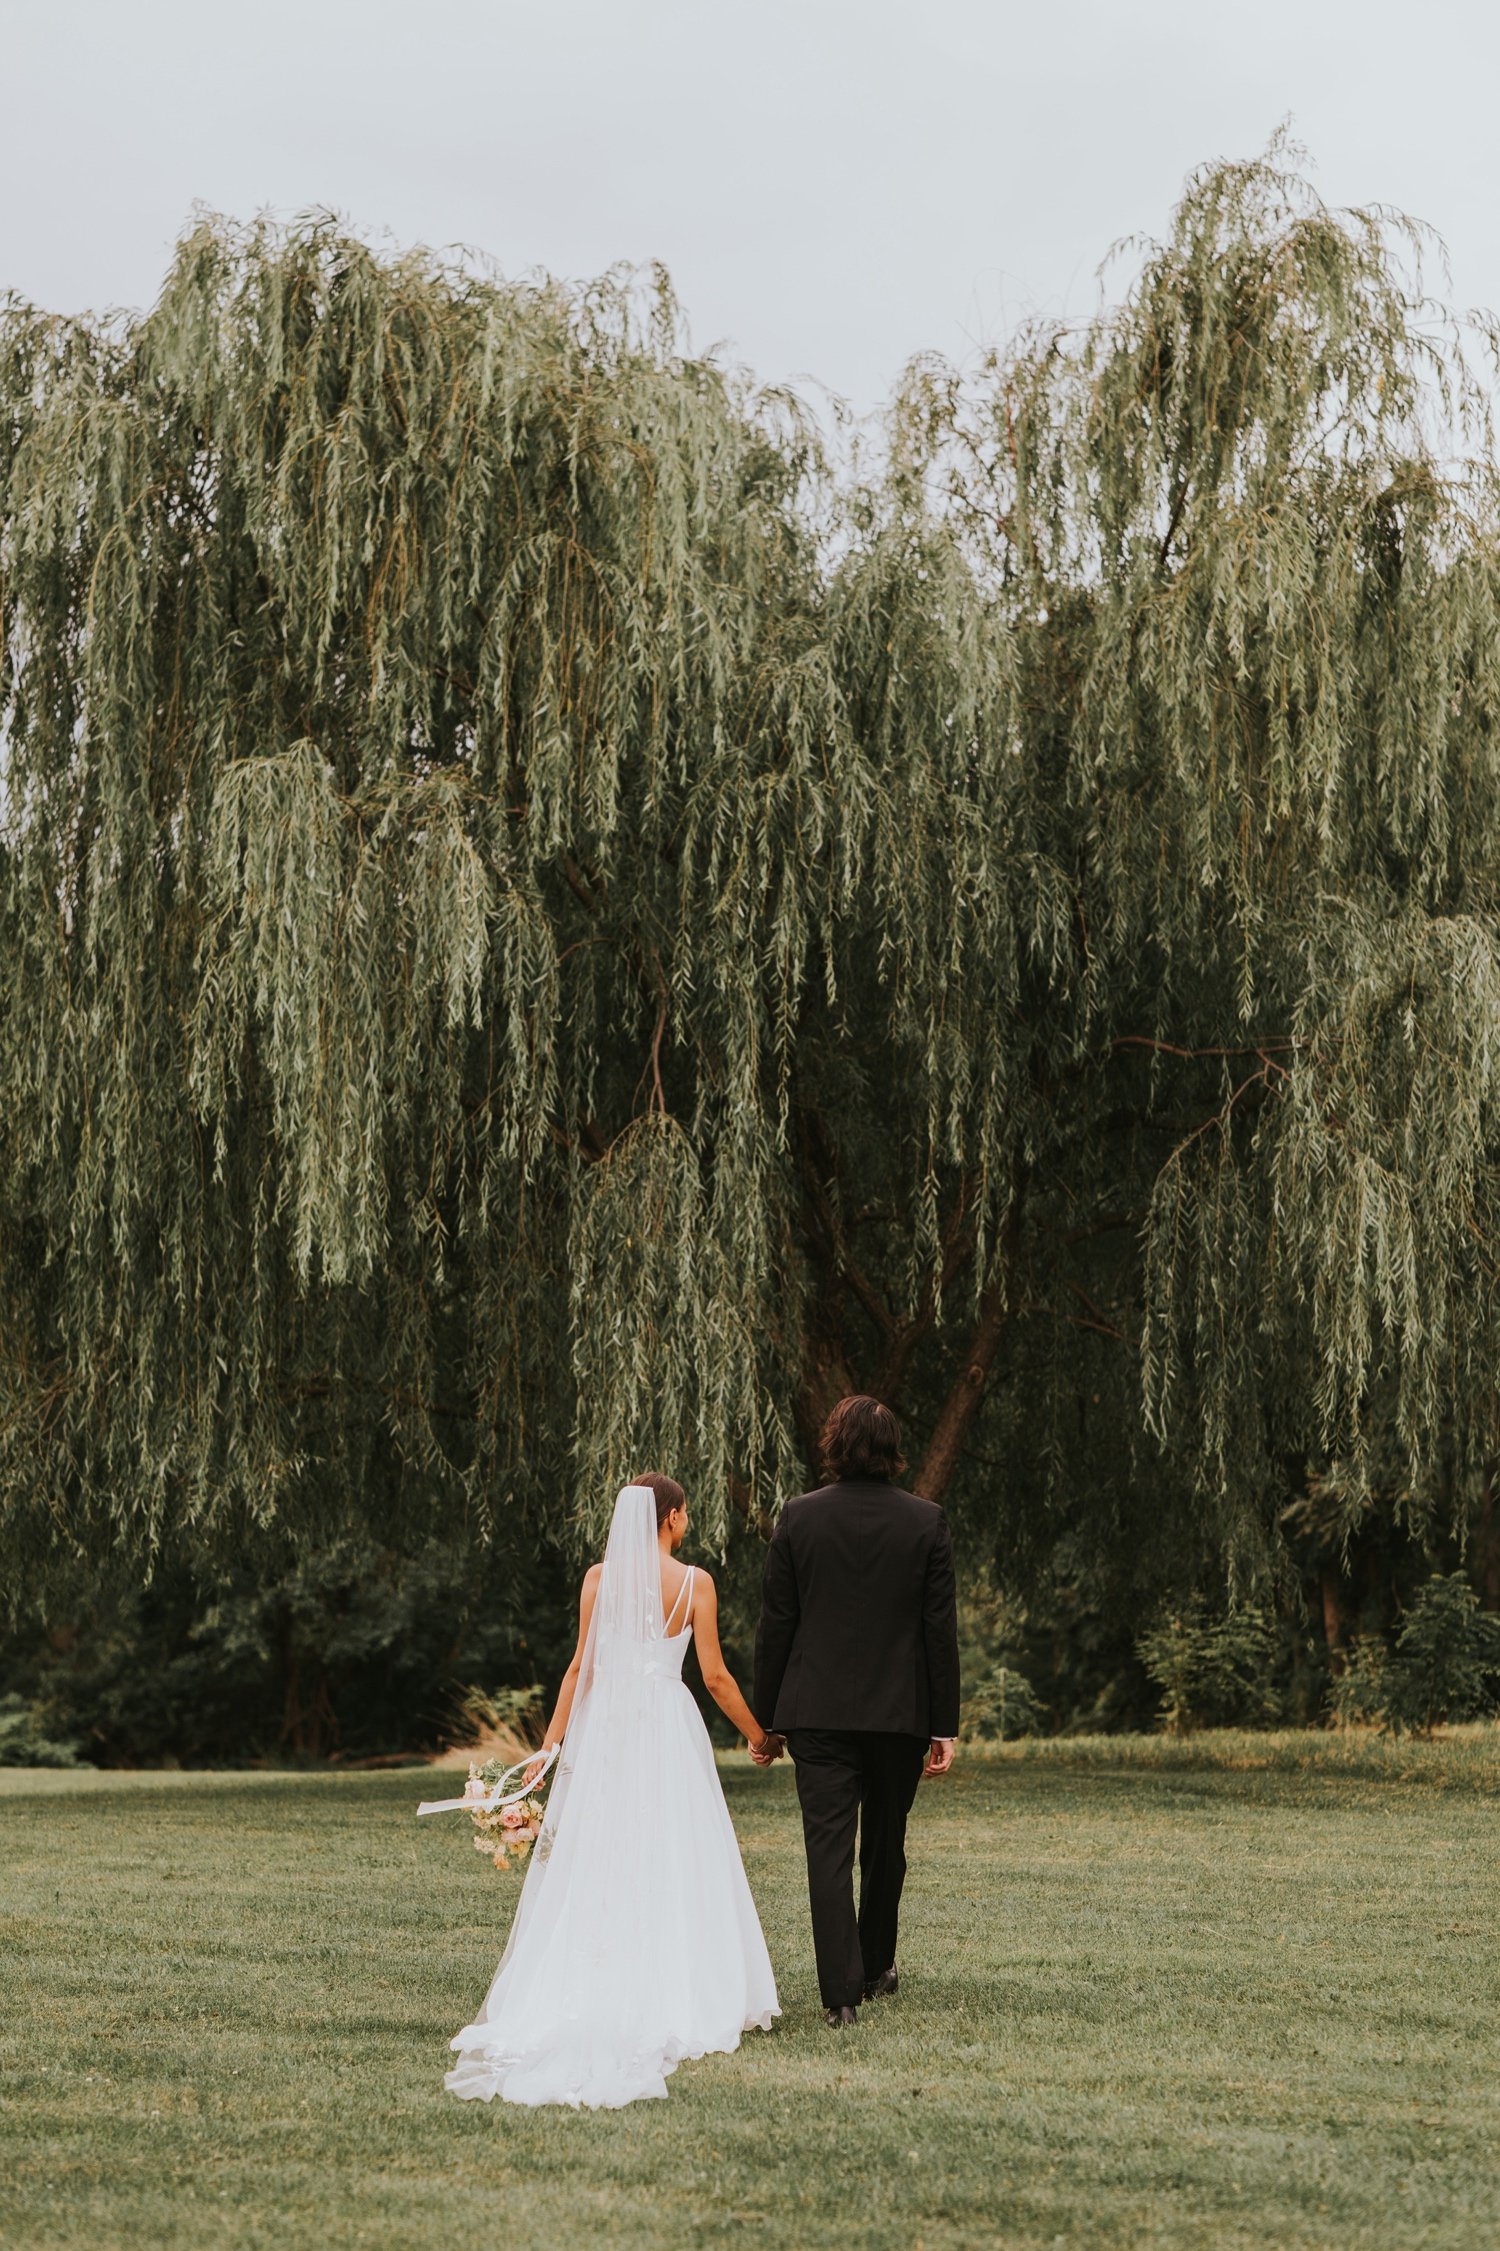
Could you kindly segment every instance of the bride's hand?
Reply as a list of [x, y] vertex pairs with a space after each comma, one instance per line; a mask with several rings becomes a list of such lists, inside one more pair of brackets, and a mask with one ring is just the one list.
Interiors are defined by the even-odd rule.
[[528, 1764], [522, 1778], [522, 1786], [526, 1789], [531, 1789], [546, 1769], [547, 1763], [546, 1753], [551, 1746], [544, 1746], [542, 1751]]

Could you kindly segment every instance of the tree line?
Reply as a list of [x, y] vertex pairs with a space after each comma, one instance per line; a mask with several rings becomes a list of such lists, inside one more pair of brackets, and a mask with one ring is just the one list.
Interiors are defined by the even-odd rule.
[[835, 460], [802, 403], [689, 351], [665, 277], [518, 284], [422, 253], [384, 257], [329, 223], [194, 226], [145, 316], [65, 320], [10, 298], [0, 316], [0, 949], [0, 1553], [10, 1615], [0, 1685], [82, 1728], [104, 1755], [386, 1748], [432, 1735], [457, 1683], [519, 1686], [558, 1664], [573, 1572], [622, 1477], [650, 1462], [682, 1477], [745, 1629], [760, 1540], [782, 1498], [812, 1481], [821, 1416], [849, 1388], [888, 1397], [911, 1433], [910, 1482], [949, 1507], [967, 1575], [975, 1662], [1022, 1675], [1053, 1724], [1117, 1724], [1157, 1708], [1140, 1634], [1155, 1614], [1268, 1617], [1280, 1710], [1316, 1715], [1363, 1640], [1389, 1643], [1434, 1572], [1500, 1606], [1495, 1510], [1500, 616], [1495, 461], [1476, 347], [1422, 295], [1418, 235], [1386, 214], [1328, 211], [1279, 149], [1193, 176], [1164, 238], [1091, 321], [1027, 328], [973, 369], [916, 361], [866, 450]]

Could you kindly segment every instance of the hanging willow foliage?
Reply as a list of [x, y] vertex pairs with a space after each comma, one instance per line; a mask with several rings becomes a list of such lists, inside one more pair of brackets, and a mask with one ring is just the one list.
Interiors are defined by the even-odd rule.
[[1094, 1094], [1060, 1080], [1061, 1132], [1081, 1123], [1096, 1212], [1140, 1204], [1145, 1264], [1124, 1283], [1151, 1427], [1197, 1444], [1196, 1485], [1230, 1534], [1250, 1528], [1256, 1497], [1278, 1503], [1306, 1457], [1360, 1454], [1379, 1398], [1414, 1486], [1431, 1490], [1439, 1458], [1460, 1511], [1496, 1441], [1500, 983], [1500, 509], [1485, 395], [1410, 269], [1421, 237], [1383, 214], [1330, 214], [1273, 151], [1266, 162], [1203, 172], [1125, 300], [1079, 333], [1037, 332], [966, 390], [940, 368], [919, 370], [905, 400], [906, 466], [966, 528], [973, 563], [1013, 630], [1023, 738], [1079, 903], [1069, 1008]]
[[792, 1107], [810, 991], [829, 1023], [870, 1008], [910, 1065], [894, 1149], [915, 1261], [935, 1239], [937, 1155], [999, 1144], [993, 1087], [975, 1108], [960, 1014], [929, 1007], [962, 944], [983, 939], [988, 810], [965, 768], [991, 666], [963, 576], [904, 600], [908, 536], [849, 577], [838, 638], [881, 637], [883, 672], [862, 740], [853, 733], [812, 532], [823, 471], [799, 411], [679, 355], [665, 291], [644, 312], [626, 286], [517, 288], [416, 258], [388, 264], [322, 225], [281, 234], [204, 224], [189, 237], [150, 317], [108, 328], [10, 308], [3, 327], [6, 879], [4, 1507], [12, 1538], [157, 1542], [175, 1522], [208, 1528], [446, 1493], [482, 1522], [505, 1495], [573, 1493], [586, 1520], [644, 1450], [693, 1473], [712, 1524], [797, 1482], [805, 1329]]
[[1410, 1460], [1453, 1463], [1449, 1500], [1495, 1441], [1496, 1084], [1500, 983], [1496, 493], [1477, 393], [1398, 262], [1403, 236], [1378, 216], [1331, 215], [1273, 159], [1202, 174], [1124, 300], [1080, 331], [1025, 335], [975, 381], [923, 362], [906, 379], [878, 471], [840, 487], [797, 404], [685, 355], [667, 288], [518, 286], [423, 257], [385, 260], [326, 225], [195, 228], [148, 317], [66, 323], [12, 302], [0, 323], [5, 1018], [0, 1056], [0, 1535], [11, 1558], [341, 1522], [425, 1511], [474, 1525], [557, 1503], [591, 1532], [617, 1481], [649, 1458], [689, 1477], [712, 1536], [805, 1481], [820, 1412], [850, 1384], [892, 1396], [922, 1437], [914, 1481], [979, 1508], [1010, 1541], [1135, 1535], [1166, 1491], [1200, 1545], [1252, 1557], [1309, 1462], [1359, 1458], [1376, 1402]]

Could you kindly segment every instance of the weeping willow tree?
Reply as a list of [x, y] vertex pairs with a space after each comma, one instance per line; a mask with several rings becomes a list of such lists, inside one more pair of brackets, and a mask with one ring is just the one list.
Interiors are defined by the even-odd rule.
[[[188, 237], [152, 314], [115, 325], [60, 321], [12, 303], [1, 344], [5, 783], [4, 1288], [0, 1488], [12, 1554], [121, 1542], [149, 1556], [176, 1526], [233, 1541], [271, 1520], [333, 1530], [348, 1510], [456, 1509], [481, 1532], [506, 1501], [571, 1506], [585, 1523], [643, 1454], [692, 1474], [713, 1531], [798, 1481], [807, 1426], [829, 1386], [807, 1235], [802, 1076], [813, 1054], [834, 1107], [862, 1088], [881, 1106], [913, 1270], [943, 1255], [942, 1157], [967, 1166], [963, 1226], [982, 1245], [1004, 1196], [1002, 1085], [973, 1075], [966, 1002], [931, 1007], [953, 968], [986, 944], [994, 792], [971, 772], [1000, 673], [972, 584], [954, 567], [909, 599], [913, 541], [877, 542], [831, 623], [817, 540], [828, 491], [811, 433], [795, 408], [683, 356], [665, 290], [520, 288], [416, 258], [387, 263], [322, 225], [277, 234], [205, 224]], [[885, 673], [848, 701], [872, 635]]]
[[[1032, 1169], [1032, 1295], [1113, 1347], [1116, 1379], [1044, 1352], [1055, 1404], [1101, 1399], [1128, 1434], [1127, 1398], [1184, 1473], [1191, 1533], [1211, 1552], [1263, 1566], [1291, 1497], [1318, 1488], [1323, 1535], [1346, 1537], [1381, 1487], [1413, 1524], [1489, 1506], [1496, 1423], [1500, 1003], [1497, 490], [1485, 389], [1467, 371], [1460, 335], [1419, 292], [1420, 233], [1383, 213], [1330, 213], [1272, 150], [1266, 162], [1201, 173], [1125, 299], [1079, 332], [1036, 331], [965, 386], [940, 366], [915, 371], [903, 415], [905, 475], [956, 529], [1010, 641], [1011, 721], [1047, 856], [1064, 873], [1073, 909], [1067, 951], [1052, 960], [1046, 1004], [1065, 1026]], [[1081, 1447], [1051, 1422], [1052, 1477]]]
[[688, 1476], [712, 1538], [805, 1481], [825, 1405], [851, 1385], [892, 1397], [917, 1437], [912, 1476], [1009, 1546], [1266, 1560], [1290, 1496], [1366, 1492], [1373, 1431], [1408, 1496], [1462, 1508], [1496, 1442], [1497, 506], [1478, 397], [1378, 215], [1333, 215], [1271, 162], [1204, 173], [1123, 301], [1080, 330], [1026, 334], [975, 379], [923, 362], [904, 383], [877, 469], [839, 484], [797, 405], [686, 354], [666, 289], [519, 287], [420, 257], [386, 261], [328, 227], [195, 230], [147, 318], [65, 323], [12, 303], [0, 328], [6, 1014], [0, 1048], [0, 1519], [11, 1558], [239, 1539], [272, 1522], [315, 1540], [353, 1516], [463, 1525], [476, 1537], [549, 1508], [591, 1532], [618, 1478], [648, 1457]]

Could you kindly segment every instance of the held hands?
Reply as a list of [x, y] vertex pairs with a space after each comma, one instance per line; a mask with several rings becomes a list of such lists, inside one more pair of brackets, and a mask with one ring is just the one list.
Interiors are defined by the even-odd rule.
[[785, 1740], [783, 1736], [768, 1731], [758, 1744], [750, 1745], [750, 1756], [753, 1763], [762, 1768], [769, 1767], [785, 1751]]
[[921, 1773], [923, 1779], [948, 1773], [953, 1764], [957, 1748], [955, 1739], [934, 1738], [931, 1742], [928, 1758]]

